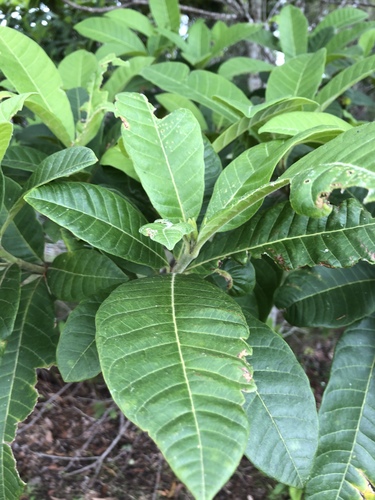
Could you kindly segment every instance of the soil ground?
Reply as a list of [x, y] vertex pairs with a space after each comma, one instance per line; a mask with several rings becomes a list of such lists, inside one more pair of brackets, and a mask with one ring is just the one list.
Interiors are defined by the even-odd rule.
[[[150, 438], [125, 419], [111, 399], [102, 378], [82, 383], [64, 384], [56, 368], [39, 371], [37, 388], [40, 396], [34, 411], [25, 422], [21, 424], [13, 448], [21, 478], [28, 483], [21, 500], [155, 500], [168, 499], [189, 500], [193, 498], [175, 476]], [[291, 330], [287, 338], [309, 376], [318, 406], [328, 376], [334, 345], [338, 334], [326, 336], [321, 332], [303, 332]], [[289, 499], [288, 490], [255, 469], [244, 457], [237, 471], [214, 500], [284, 500]]]

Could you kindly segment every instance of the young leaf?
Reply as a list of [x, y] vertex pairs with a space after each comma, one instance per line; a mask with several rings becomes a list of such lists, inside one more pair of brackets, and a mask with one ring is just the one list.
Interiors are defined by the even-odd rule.
[[163, 267], [168, 264], [162, 251], [149, 239], [140, 235], [138, 229], [147, 222], [144, 216], [132, 205], [123, 198], [105, 188], [77, 182], [73, 183], [64, 182], [47, 185], [31, 190], [25, 197], [26, 201], [38, 211], [72, 232], [75, 236], [104, 251], [131, 261], [156, 268]]
[[250, 433], [245, 454], [255, 466], [278, 481], [302, 489], [309, 476], [312, 467], [318, 439], [318, 420], [315, 402], [309, 381], [296, 357], [282, 337], [255, 318], [247, 314], [247, 319], [251, 334], [248, 342], [254, 351], [251, 359], [257, 391], [246, 395], [245, 409], [250, 425]]
[[375, 55], [372, 55], [357, 62], [346, 68], [331, 79], [318, 93], [314, 99], [320, 104], [319, 111], [324, 111], [335, 99], [341, 95], [348, 89], [360, 81], [369, 76], [374, 72], [375, 60]]
[[143, 226], [140, 229], [141, 234], [149, 237], [153, 240], [165, 246], [169, 250], [173, 250], [176, 244], [183, 239], [184, 236], [190, 234], [194, 229], [192, 225], [187, 222], [182, 222], [174, 224], [166, 219], [157, 219], [154, 223], [150, 223]]
[[330, 378], [324, 394], [319, 413], [319, 443], [311, 478], [306, 487], [306, 500], [319, 500], [325, 497], [356, 500], [373, 498], [375, 479], [375, 442], [373, 428], [375, 417], [375, 338], [374, 334], [375, 320], [372, 316], [350, 326], [341, 338], [336, 348]]
[[0, 385], [0, 498], [8, 500], [18, 500], [23, 489], [23, 484], [15, 469], [15, 462], [10, 447], [15, 435], [17, 423], [25, 419], [32, 410], [37, 400], [37, 394], [34, 388], [36, 381], [35, 368], [50, 366], [54, 361], [57, 339], [57, 333], [54, 327], [54, 313], [52, 303], [42, 277], [22, 286], [20, 304], [13, 333], [7, 340], [6, 346], [1, 358]]
[[211, 245], [203, 249], [200, 254], [190, 266], [189, 271], [200, 272], [200, 268], [207, 269], [216, 269], [218, 260], [243, 252], [249, 252], [255, 258], [260, 258], [263, 254], [267, 254], [285, 270], [292, 270], [304, 266], [324, 265], [331, 267], [347, 267], [352, 266], [361, 259], [366, 260], [371, 263], [375, 263], [375, 256], [373, 250], [375, 243], [375, 219], [363, 208], [362, 204], [353, 199], [349, 199], [333, 209], [329, 216], [316, 219], [296, 214], [288, 202], [278, 204], [265, 211], [258, 212], [248, 223], [234, 231], [217, 235]]
[[108, 294], [103, 295], [88, 299], [80, 303], [69, 316], [62, 330], [57, 348], [57, 365], [65, 382], [76, 382], [89, 379], [98, 375], [101, 371], [96, 345], [95, 336], [96, 332], [95, 319], [96, 314], [99, 307]]
[[176, 32], [178, 32], [180, 25], [180, 12], [178, 0], [150, 0], [149, 5], [151, 13], [158, 27], [162, 28], [166, 28]]
[[176, 474], [198, 499], [211, 499], [233, 473], [244, 451], [248, 433], [246, 418], [242, 406], [244, 399], [241, 390], [253, 390], [250, 369], [245, 360], [238, 357], [247, 345], [243, 340], [248, 334], [246, 322], [238, 305], [225, 294], [212, 285], [199, 279], [175, 274], [167, 276], [135, 280], [120, 286], [104, 301], [97, 314], [97, 346], [104, 377], [114, 399], [126, 416], [142, 429], [146, 430], [155, 441]]
[[47, 273], [47, 282], [52, 293], [58, 298], [66, 301], [77, 302], [93, 295], [104, 289], [116, 286], [128, 280], [127, 275], [108, 257], [93, 250], [80, 250], [61, 254], [55, 258], [53, 262], [49, 267]]
[[285, 310], [285, 318], [292, 324], [311, 327], [316, 326], [323, 326], [336, 328], [348, 325], [362, 317], [372, 313], [375, 309], [375, 267], [363, 261], [351, 268], [337, 269], [331, 269], [323, 267], [315, 267], [310, 270], [304, 269], [298, 270], [288, 275], [284, 283], [277, 291], [275, 297], [275, 304], [280, 308]]
[[308, 22], [301, 9], [297, 8], [292, 5], [288, 5], [282, 9], [280, 13], [276, 18], [280, 35], [280, 44], [287, 60], [295, 57], [301, 54], [305, 54], [307, 50]]
[[13, 331], [14, 324], [19, 306], [21, 287], [21, 273], [20, 269], [17, 265], [13, 265], [4, 269], [3, 270], [0, 277], [0, 306], [1, 310], [0, 323], [0, 342], [10, 336]]
[[107, 16], [108, 17], [93, 17], [85, 19], [74, 26], [75, 30], [82, 35], [93, 40], [104, 43], [115, 44], [119, 48], [119, 52], [115, 55], [123, 55], [127, 54], [132, 55], [147, 55], [146, 47], [135, 33], [129, 29], [121, 22]]
[[82, 170], [87, 167], [96, 163], [97, 159], [92, 150], [81, 146], [76, 146], [58, 152], [45, 158], [37, 168], [29, 179], [25, 186], [26, 191], [32, 188], [37, 187], [62, 177], [67, 177]]
[[153, 205], [162, 217], [176, 223], [198, 217], [202, 204], [204, 188], [204, 172], [203, 145], [200, 127], [193, 115], [186, 108], [176, 111], [161, 120], [157, 119], [153, 112], [153, 108], [148, 102], [144, 95], [132, 93], [125, 93], [117, 95], [116, 111], [123, 121], [122, 135], [126, 149], [133, 162], [136, 171]]
[[58, 71], [51, 60], [39, 45], [28, 37], [17, 30], [1, 26], [0, 31], [0, 69], [19, 93], [30, 92], [37, 93], [27, 98], [27, 106], [38, 115], [56, 136], [67, 146], [71, 145], [74, 139], [74, 128], [73, 117], [68, 99], [61, 88], [62, 82]]
[[303, 97], [311, 99], [315, 99], [315, 95], [322, 80], [325, 64], [326, 50], [322, 49], [312, 54], [304, 54], [294, 58], [282, 65], [275, 68], [271, 73], [267, 84], [266, 93], [266, 100], [269, 101], [286, 97], [294, 96]]
[[375, 168], [373, 160], [373, 143], [375, 136], [375, 123], [369, 123], [362, 126], [353, 128], [341, 134], [333, 140], [302, 158], [290, 167], [280, 178], [291, 178], [291, 194], [290, 199], [293, 207], [297, 213], [303, 214], [313, 217], [318, 217], [329, 214], [333, 208], [328, 201], [329, 194], [335, 189], [344, 189], [354, 186], [365, 187], [369, 192], [363, 203], [372, 202], [375, 198]]

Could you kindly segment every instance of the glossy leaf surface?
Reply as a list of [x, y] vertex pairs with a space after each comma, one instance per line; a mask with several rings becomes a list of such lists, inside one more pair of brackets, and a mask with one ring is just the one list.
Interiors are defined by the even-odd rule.
[[319, 443], [313, 471], [306, 490], [306, 500], [316, 500], [334, 498], [345, 500], [353, 500], [370, 499], [374, 497], [375, 471], [375, 443], [374, 432], [375, 410], [375, 318], [371, 316], [349, 327], [340, 340], [336, 348], [329, 382], [324, 394], [319, 413]]
[[318, 435], [318, 420], [315, 403], [308, 378], [289, 346], [281, 337], [263, 323], [251, 316], [246, 316], [252, 336], [247, 340], [253, 351], [253, 355], [249, 358], [254, 370], [254, 379], [257, 386], [257, 391], [246, 395], [245, 409], [250, 425], [250, 433], [245, 454], [254, 465], [268, 475], [283, 483], [302, 488], [308, 479], [317, 445]]
[[32, 282], [24, 285], [23, 284], [20, 303], [14, 330], [12, 334], [8, 339], [0, 361], [1, 365], [0, 376], [0, 436], [1, 440], [0, 457], [0, 498], [8, 500], [18, 500], [23, 488], [19, 477], [15, 469], [15, 463], [9, 446], [15, 437], [16, 427], [19, 422], [25, 419], [32, 410], [37, 400], [37, 394], [34, 388], [36, 381], [36, 368], [48, 366], [54, 362], [57, 339], [57, 333], [54, 328], [54, 314], [53, 307], [42, 277]]
[[128, 280], [128, 276], [119, 269], [111, 259], [104, 255], [92, 250], [80, 250], [71, 252], [60, 254], [47, 269], [47, 281], [51, 291], [55, 296], [62, 300], [76, 302], [93, 295], [104, 289], [116, 286]]
[[315, 326], [338, 327], [345, 326], [375, 311], [375, 267], [362, 262], [351, 268], [337, 269], [331, 269], [323, 267], [315, 267], [310, 270], [302, 269], [288, 275], [285, 281], [275, 294], [275, 304], [280, 308], [285, 310], [285, 318], [292, 324], [311, 327]]
[[151, 435], [176, 473], [198, 499], [211, 499], [234, 471], [244, 451], [248, 430], [242, 405], [244, 400], [241, 390], [253, 390], [249, 365], [237, 356], [246, 346], [244, 339], [248, 334], [246, 323], [239, 306], [214, 286], [201, 280], [179, 275], [167, 276], [133, 281], [122, 285], [114, 291], [99, 309], [97, 317], [97, 345], [104, 376], [114, 399], [127, 417]]
[[39, 211], [55, 222], [69, 230], [79, 238], [104, 251], [140, 264], [144, 264], [158, 268], [166, 265], [166, 261], [161, 249], [157, 248], [155, 243], [139, 234], [139, 228], [147, 222], [144, 216], [125, 199], [104, 188], [82, 183], [56, 183], [31, 190], [25, 197], [26, 201]]
[[94, 377], [99, 374], [101, 370], [96, 345], [95, 336], [96, 332], [95, 317], [98, 309], [106, 296], [90, 298], [80, 303], [70, 314], [62, 331], [57, 348], [57, 361], [58, 367], [65, 382], [76, 382]]

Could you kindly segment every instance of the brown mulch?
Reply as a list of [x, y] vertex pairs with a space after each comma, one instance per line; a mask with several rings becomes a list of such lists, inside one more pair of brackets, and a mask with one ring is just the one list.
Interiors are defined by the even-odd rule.
[[[96, 380], [80, 383], [64, 384], [57, 369], [39, 371], [37, 388], [40, 395], [38, 403], [34, 411], [25, 422], [19, 425], [19, 430], [13, 448], [21, 478], [28, 483], [22, 500], [151, 500], [170, 499], [189, 500], [193, 498], [175, 476], [150, 438], [125, 419], [111, 399], [103, 380], [99, 376]], [[309, 376], [319, 405], [331, 361], [334, 342], [330, 336], [314, 335], [309, 338], [296, 334], [289, 339]], [[258, 472], [245, 457], [235, 474], [215, 498], [215, 500], [241, 500], [288, 499], [287, 489], [277, 494], [274, 490], [276, 483]]]

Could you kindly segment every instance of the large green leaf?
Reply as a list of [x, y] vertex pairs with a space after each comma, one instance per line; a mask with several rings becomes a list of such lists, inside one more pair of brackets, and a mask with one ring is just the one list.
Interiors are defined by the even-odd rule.
[[317, 91], [322, 79], [324, 71], [326, 50], [322, 49], [312, 54], [303, 54], [296, 57], [282, 65], [277, 67], [272, 71], [268, 80], [266, 91], [266, 100], [269, 101], [286, 97], [295, 96], [313, 99]]
[[349, 29], [345, 29], [334, 35], [327, 44], [326, 47], [328, 55], [331, 54], [339, 53], [350, 43], [357, 39], [361, 35], [375, 26], [375, 23], [367, 22], [365, 23], [358, 24]]
[[124, 24], [133, 30], [138, 31], [145, 35], [149, 37], [153, 35], [155, 30], [150, 20], [146, 16], [139, 12], [134, 9], [121, 8], [119, 9], [115, 9], [110, 11], [105, 14], [106, 17], [114, 19]]
[[246, 395], [245, 409], [250, 425], [250, 433], [245, 454], [254, 465], [268, 475], [283, 483], [302, 488], [308, 479], [317, 445], [318, 437], [318, 419], [315, 402], [309, 381], [300, 364], [287, 344], [281, 337], [263, 323], [249, 315], [247, 319], [251, 334], [248, 342], [254, 351], [251, 360], [254, 372], [254, 378], [257, 388], [255, 392]]
[[[45, 242], [42, 227], [36, 216], [35, 212], [29, 205], [24, 205], [7, 227], [2, 238], [1, 243], [5, 250], [17, 257], [27, 261], [40, 263], [43, 259], [44, 245]], [[0, 215], [0, 227], [7, 220], [14, 205], [20, 198], [22, 191], [21, 187], [17, 183], [6, 177], [5, 178], [5, 190], [4, 203]]]
[[308, 22], [301, 9], [298, 8], [292, 5], [288, 5], [282, 9], [280, 13], [276, 18], [278, 24], [280, 43], [283, 52], [285, 56], [286, 60], [293, 58], [301, 54], [305, 54], [307, 51]]
[[7, 150], [1, 163], [3, 166], [15, 169], [19, 169], [27, 171], [33, 172], [36, 168], [47, 156], [44, 152], [37, 149], [25, 146], [11, 145]]
[[116, 44], [120, 49], [121, 55], [127, 54], [142, 55], [146, 55], [147, 53], [145, 46], [135, 33], [128, 28], [121, 22], [113, 18], [106, 16], [108, 17], [90, 17], [80, 22], [74, 26], [75, 30], [82, 35], [93, 40], [105, 43]]
[[51, 181], [63, 177], [67, 177], [82, 170], [87, 167], [96, 163], [97, 159], [94, 153], [88, 148], [80, 146], [76, 146], [60, 151], [49, 156], [43, 160], [41, 164], [37, 167], [25, 186], [25, 190], [28, 190], [34, 187], [38, 187]]
[[19, 93], [30, 92], [37, 93], [27, 99], [27, 106], [38, 115], [56, 136], [68, 147], [74, 141], [74, 128], [73, 117], [68, 99], [61, 88], [62, 82], [58, 71], [51, 60], [37, 43], [18, 31], [7, 27], [0, 27], [0, 69]]
[[360, 81], [369, 76], [374, 72], [375, 64], [375, 54], [359, 61], [348, 67], [329, 80], [329, 81], [318, 93], [314, 99], [320, 104], [319, 109], [320, 111], [324, 111], [335, 99], [341, 95], [348, 89]]
[[[270, 178], [279, 159], [277, 152], [281, 143], [278, 141], [273, 141], [269, 143], [262, 143], [249, 149], [243, 153], [227, 166], [223, 171], [216, 182], [210, 202], [207, 209], [202, 230], [206, 224], [210, 224], [211, 219], [217, 219], [220, 213], [223, 223], [220, 227], [220, 232], [227, 231], [244, 224], [258, 209], [263, 200], [259, 200], [255, 203], [249, 203], [249, 206], [246, 210], [237, 212], [237, 205], [252, 193], [269, 182]], [[223, 221], [227, 218], [227, 222]]]
[[54, 362], [57, 339], [57, 333], [54, 327], [54, 316], [53, 305], [42, 277], [22, 286], [20, 303], [14, 330], [8, 339], [0, 361], [0, 437], [1, 441], [0, 456], [0, 498], [5, 500], [18, 500], [23, 488], [19, 476], [15, 469], [15, 464], [10, 447], [15, 435], [17, 423], [25, 419], [32, 410], [37, 400], [37, 394], [33, 387], [36, 382], [36, 368], [48, 366]]
[[[204, 70], [196, 70], [189, 72], [188, 66], [179, 62], [167, 62], [160, 63], [144, 68], [141, 73], [144, 78], [168, 92], [180, 94], [203, 105], [233, 122], [239, 118], [239, 113], [224, 104], [229, 99], [235, 100], [245, 106], [249, 107], [251, 103], [240, 89], [235, 85], [220, 75]], [[222, 97], [222, 102], [216, 99], [216, 97]]]
[[318, 449], [312, 474], [306, 490], [306, 500], [334, 499], [351, 500], [374, 499], [375, 469], [375, 443], [374, 432], [375, 410], [375, 320], [373, 315], [349, 327], [340, 340], [336, 348], [329, 383], [324, 393], [319, 415], [320, 434]]
[[83, 249], [76, 251], [60, 254], [49, 267], [47, 273], [47, 281], [51, 291], [57, 298], [67, 301], [76, 302], [96, 294], [101, 290], [118, 285], [128, 280], [127, 275], [108, 257], [93, 250], [87, 250]]
[[13, 265], [4, 269], [3, 268], [0, 278], [0, 308], [1, 312], [0, 317], [0, 342], [10, 336], [13, 330], [14, 324], [19, 306], [21, 287], [21, 276], [20, 267]]
[[323, 326], [336, 328], [350, 324], [362, 317], [372, 313], [375, 309], [375, 267], [365, 262], [361, 262], [351, 268], [337, 269], [332, 269], [324, 267], [315, 267], [311, 269], [301, 269], [289, 274], [283, 284], [277, 291], [275, 295], [275, 304], [280, 308], [285, 310], [284, 316], [290, 323], [300, 326]]
[[327, 27], [332, 27], [338, 30], [345, 27], [365, 20], [369, 15], [364, 11], [354, 7], [345, 7], [341, 8], [335, 9], [323, 18], [317, 26], [314, 31], [314, 33], [319, 31]]
[[165, 28], [178, 32], [180, 25], [180, 13], [178, 0], [150, 0], [149, 5], [151, 13], [158, 27]]
[[202, 204], [204, 188], [204, 148], [199, 124], [190, 111], [183, 109], [174, 112], [161, 120], [157, 119], [153, 113], [154, 109], [143, 95], [134, 93], [125, 93], [117, 95], [116, 111], [123, 121], [122, 135], [126, 149], [133, 162], [137, 174], [154, 207], [162, 217], [176, 223], [198, 217]]
[[157, 248], [156, 244], [147, 238], [139, 234], [139, 228], [147, 222], [144, 216], [132, 205], [122, 197], [105, 188], [77, 182], [73, 183], [64, 182], [47, 185], [31, 190], [25, 197], [26, 201], [38, 211], [69, 230], [79, 238], [104, 251], [137, 263], [157, 268], [165, 266], [167, 262], [161, 248]]
[[257, 259], [264, 254], [268, 255], [284, 269], [289, 270], [304, 266], [324, 265], [334, 267], [350, 267], [361, 259], [375, 263], [375, 256], [373, 250], [375, 243], [375, 221], [359, 202], [353, 199], [349, 199], [333, 209], [330, 215], [318, 219], [296, 214], [288, 202], [280, 203], [265, 211], [260, 211], [245, 225], [228, 233], [219, 234], [210, 245], [203, 249], [197, 259], [190, 265], [189, 270], [199, 272], [201, 265], [205, 269], [216, 268], [219, 260], [234, 254], [248, 251]]
[[96, 345], [95, 337], [96, 331], [95, 318], [98, 308], [107, 296], [107, 295], [88, 299], [80, 303], [70, 314], [62, 331], [57, 348], [57, 364], [63, 378], [66, 382], [76, 382], [89, 379], [98, 375], [101, 371]]
[[286, 135], [295, 135], [305, 130], [320, 126], [326, 126], [328, 134], [329, 140], [331, 139], [331, 131], [337, 131], [337, 136], [340, 131], [345, 131], [350, 129], [353, 127], [348, 123], [340, 118], [328, 113], [303, 111], [295, 111], [281, 114], [272, 118], [268, 121], [259, 129], [258, 133], [270, 133]]
[[212, 285], [196, 278], [174, 274], [166, 276], [132, 281], [117, 288], [101, 306], [97, 316], [97, 346], [104, 377], [115, 401], [128, 418], [151, 435], [177, 475], [199, 500], [211, 499], [233, 473], [244, 451], [248, 433], [246, 418], [242, 406], [244, 398], [240, 390], [253, 390], [250, 369], [245, 360], [237, 357], [247, 346], [243, 339], [248, 335], [247, 325], [240, 308], [232, 299]]
[[99, 71], [99, 67], [98, 62], [94, 54], [85, 50], [77, 50], [66, 56], [60, 63], [58, 69], [62, 79], [64, 89], [72, 89], [80, 87], [87, 89], [89, 83], [93, 78], [94, 74]]
[[363, 202], [367, 203], [375, 200], [375, 167], [373, 159], [373, 145], [375, 137], [375, 123], [369, 123], [362, 126], [353, 128], [341, 134], [333, 140], [302, 158], [290, 167], [280, 178], [291, 178], [291, 195], [290, 199], [293, 207], [298, 213], [304, 214], [314, 217], [318, 217], [329, 214], [332, 209], [328, 199], [330, 193], [335, 189], [343, 190], [349, 187], [356, 186], [363, 187], [369, 190], [368, 195]]
[[246, 57], [234, 57], [227, 60], [219, 67], [218, 74], [230, 80], [235, 76], [243, 74], [263, 72], [267, 72], [271, 71], [275, 68], [272, 64], [259, 60]]

